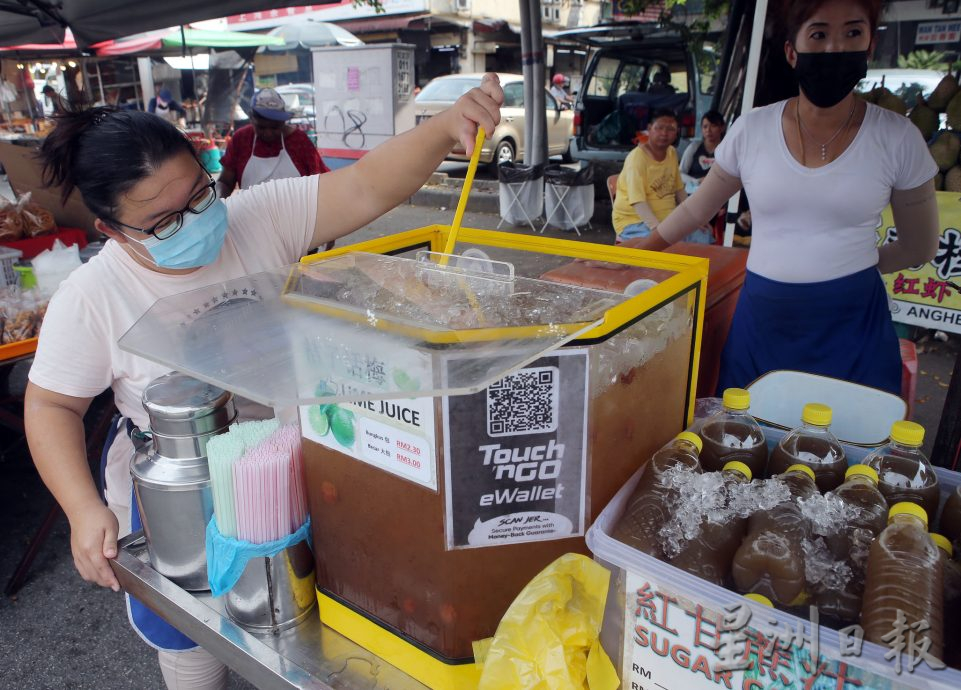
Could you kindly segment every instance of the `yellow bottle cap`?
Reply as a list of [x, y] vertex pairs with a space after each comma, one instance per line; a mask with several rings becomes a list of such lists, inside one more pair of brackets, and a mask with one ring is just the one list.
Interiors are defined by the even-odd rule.
[[724, 407], [735, 410], [747, 410], [750, 406], [750, 394], [747, 390], [739, 388], [727, 388], [723, 394], [722, 403]]
[[810, 600], [810, 595], [806, 591], [802, 591], [787, 605], [790, 607], [796, 607], [806, 605]]
[[767, 597], [761, 594], [755, 593], [749, 593], [744, 595], [745, 598], [761, 604], [768, 607], [773, 608], [774, 606], [771, 600]]
[[675, 440], [682, 440], [690, 443], [695, 446], [699, 454], [702, 449], [703, 445], [701, 438], [696, 433], [685, 431], [678, 434], [675, 438]]
[[920, 446], [923, 444], [925, 432], [924, 427], [917, 423], [904, 420], [893, 422], [891, 429], [890, 436], [891, 440], [904, 445], [913, 446]]
[[832, 410], [829, 406], [819, 403], [809, 403], [804, 405], [801, 417], [802, 422], [818, 426], [830, 426], [832, 419]]
[[729, 461], [723, 466], [722, 471], [726, 471], [730, 470], [739, 472], [744, 475], [750, 482], [753, 478], [753, 473], [748, 465], [739, 461]]
[[949, 539], [940, 534], [934, 533], [928, 533], [933, 542], [946, 553], [950, 559], [953, 555], [953, 547]]
[[903, 501], [894, 504], [890, 509], [888, 519], [889, 523], [896, 515], [902, 514], [911, 515], [923, 520], [926, 527], [928, 524], [928, 519], [927, 512], [919, 504]]
[[853, 476], [863, 476], [868, 477], [877, 486], [879, 479], [877, 471], [871, 466], [862, 464], [858, 464], [848, 468], [845, 473], [845, 480], [846, 480]]
[[785, 473], [800, 471], [808, 475], [810, 479], [815, 480], [816, 478], [814, 471], [809, 467], [805, 465], [801, 464], [793, 464], [788, 467], [785, 471]]

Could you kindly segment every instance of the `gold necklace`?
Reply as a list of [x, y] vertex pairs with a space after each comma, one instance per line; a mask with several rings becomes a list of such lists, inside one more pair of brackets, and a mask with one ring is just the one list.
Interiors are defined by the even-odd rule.
[[[812, 142], [820, 148], [820, 157], [821, 161], [828, 161], [827, 148], [841, 133], [847, 129], [853, 117], [857, 104], [856, 98], [848, 115], [841, 127], [824, 143]], [[801, 146], [802, 165], [806, 165], [806, 160], [803, 141], [802, 130], [806, 132], [814, 140], [812, 132], [802, 123], [800, 116], [800, 102], [798, 98], [796, 105], [796, 119], [798, 127], [798, 135]]]

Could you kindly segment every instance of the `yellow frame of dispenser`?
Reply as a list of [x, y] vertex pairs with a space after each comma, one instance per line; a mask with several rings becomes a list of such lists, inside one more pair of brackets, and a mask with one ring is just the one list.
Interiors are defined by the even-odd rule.
[[[708, 259], [640, 250], [584, 242], [461, 227], [456, 240], [461, 243], [621, 264], [670, 271], [675, 274], [647, 290], [608, 310], [603, 322], [566, 345], [582, 346], [605, 340], [684, 294], [688, 294], [693, 311], [693, 340], [685, 405], [687, 425], [692, 423], [707, 296]], [[322, 622], [428, 686], [442, 690], [465, 690], [476, 687], [480, 677], [481, 668], [475, 663], [440, 658], [397, 631], [386, 628], [350, 605], [318, 589], [318, 611]], [[300, 263], [307, 264], [359, 251], [377, 254], [392, 255], [422, 249], [440, 253], [444, 250], [452, 227], [445, 225], [430, 225], [304, 257]]]

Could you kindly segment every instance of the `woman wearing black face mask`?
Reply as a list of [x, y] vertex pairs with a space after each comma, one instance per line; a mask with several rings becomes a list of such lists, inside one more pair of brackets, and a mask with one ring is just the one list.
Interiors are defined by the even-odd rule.
[[[788, 0], [781, 11], [787, 28], [784, 52], [800, 83], [799, 96], [745, 113], [732, 127], [715, 152], [715, 162], [699, 190], [673, 212], [650, 237], [623, 243], [647, 249], [663, 249], [704, 223], [726, 200], [744, 187], [751, 202], [753, 227], [747, 274], [722, 358], [719, 388], [746, 385], [761, 374], [777, 369], [794, 369], [859, 382], [898, 394], [900, 390], [900, 354], [880, 274], [929, 261], [937, 251], [939, 226], [933, 179], [938, 170], [918, 130], [904, 117], [857, 99], [852, 90], [865, 74], [880, 11], [880, 0]], [[899, 239], [878, 249], [876, 245], [881, 212], [890, 202]]]

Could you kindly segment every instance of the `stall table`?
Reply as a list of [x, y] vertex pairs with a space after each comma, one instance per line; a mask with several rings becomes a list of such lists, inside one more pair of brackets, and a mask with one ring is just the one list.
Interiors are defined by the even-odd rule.
[[302, 624], [276, 635], [253, 635], [235, 624], [224, 612], [222, 601], [214, 598], [208, 593], [189, 593], [155, 571], [149, 564], [143, 532], [137, 532], [120, 540], [117, 558], [109, 562], [123, 589], [144, 603], [248, 681], [263, 689], [353, 690], [383, 688], [394, 690], [423, 690], [425, 686], [356, 644], [323, 625], [315, 610]]

